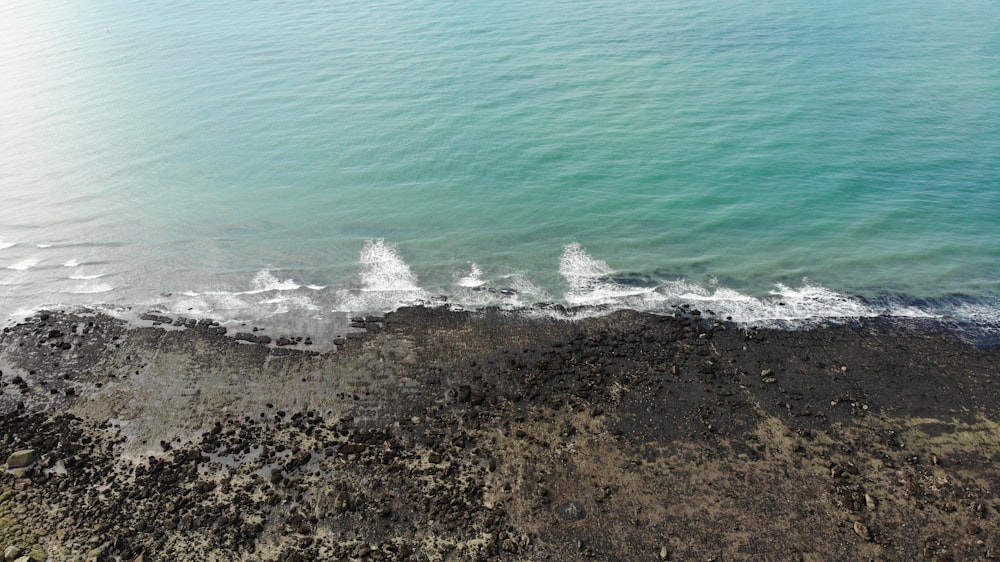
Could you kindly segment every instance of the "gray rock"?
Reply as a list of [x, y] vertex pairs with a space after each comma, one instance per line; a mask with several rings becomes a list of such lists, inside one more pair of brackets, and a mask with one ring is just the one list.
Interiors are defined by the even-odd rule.
[[22, 468], [30, 465], [36, 460], [36, 451], [32, 449], [24, 449], [22, 450], [16, 451], [9, 456], [7, 460], [7, 468], [10, 469]]
[[586, 512], [583, 506], [579, 503], [575, 501], [567, 501], [559, 506], [556, 511], [561, 518], [568, 521], [576, 521], [584, 519], [586, 516]]
[[12, 545], [7, 547], [4, 551], [4, 558], [5, 562], [12, 562], [20, 556], [22, 552], [19, 546]]
[[867, 541], [871, 541], [873, 537], [870, 531], [867, 526], [860, 522], [854, 522], [853, 527], [854, 533], [864, 540]]
[[340, 491], [334, 498], [333, 506], [334, 510], [338, 513], [342, 513], [348, 511], [350, 507], [350, 497], [346, 491]]

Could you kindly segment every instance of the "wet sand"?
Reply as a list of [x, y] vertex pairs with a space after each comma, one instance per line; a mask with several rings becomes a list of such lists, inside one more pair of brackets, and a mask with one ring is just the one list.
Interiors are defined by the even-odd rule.
[[139, 328], [97, 313], [42, 313], [0, 334], [0, 461], [14, 467], [0, 473], [0, 544], [40, 560], [972, 560], [1000, 558], [1000, 351], [974, 347], [963, 335], [935, 322], [879, 319], [802, 331], [744, 330], [683, 308], [673, 317], [626, 312], [572, 322], [488, 310], [475, 313], [415, 308], [356, 322], [365, 332], [335, 342], [271, 338], [266, 344], [237, 339], [213, 325], [173, 326], [176, 318], [150, 317]]

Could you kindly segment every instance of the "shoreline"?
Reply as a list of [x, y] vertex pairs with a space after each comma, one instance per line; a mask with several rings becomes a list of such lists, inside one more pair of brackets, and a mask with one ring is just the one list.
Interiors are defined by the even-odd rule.
[[302, 340], [289, 346], [237, 340], [208, 323], [190, 329], [134, 326], [98, 313], [41, 313], [0, 333], [1, 462], [16, 451], [34, 450], [33, 463], [0, 474], [0, 543], [57, 560], [313, 560], [551, 560], [762, 559], [839, 560], [987, 559], [1000, 556], [1000, 468], [1000, 350], [973, 346], [967, 336], [934, 321], [875, 318], [796, 331], [740, 329], [681, 308], [678, 317], [624, 311], [569, 322], [497, 311], [456, 312], [438, 308], [403, 308], [379, 318], [367, 318], [328, 351], [315, 351]]

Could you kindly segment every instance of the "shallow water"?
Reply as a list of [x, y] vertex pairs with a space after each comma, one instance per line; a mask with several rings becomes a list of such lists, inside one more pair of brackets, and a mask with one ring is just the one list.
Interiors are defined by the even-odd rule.
[[542, 301], [662, 310], [687, 301], [743, 321], [875, 315], [940, 315], [995, 323], [1000, 305], [1000, 7], [988, 1], [945, 6], [929, 2], [656, 2], [508, 2], [500, 6], [433, 2], [298, 2], [294, 7], [240, 2], [102, 2], [98, 6], [16, 0], [0, 9], [0, 116], [0, 312], [14, 317], [42, 307], [101, 303], [239, 320], [284, 316], [321, 322], [334, 312], [385, 311], [405, 302], [522, 306]]

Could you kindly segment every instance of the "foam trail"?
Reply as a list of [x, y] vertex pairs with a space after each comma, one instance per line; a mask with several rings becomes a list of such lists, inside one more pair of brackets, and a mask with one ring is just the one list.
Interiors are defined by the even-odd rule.
[[[255, 295], [268, 292], [277, 291], [292, 291], [302, 288], [292, 279], [281, 280], [269, 271], [265, 269], [256, 273], [250, 284], [251, 289], [244, 291], [206, 291], [202, 292], [192, 291], [181, 291], [177, 293], [190, 297], [205, 296], [226, 296]], [[322, 289], [324, 287], [311, 286], [307, 287], [314, 290]]]
[[8, 269], [20, 271], [24, 271], [29, 269], [33, 267], [38, 264], [41, 260], [34, 258], [29, 258], [20, 261], [16, 263], [9, 266], [8, 265]]
[[399, 255], [396, 246], [388, 243], [381, 239], [366, 241], [361, 251], [360, 260], [362, 266], [361, 275], [362, 289], [366, 291], [419, 291], [417, 284], [417, 278]]
[[95, 294], [113, 291], [115, 287], [106, 283], [85, 283], [87, 284], [82, 284], [70, 290], [60, 291], [64, 293], [75, 294]]

